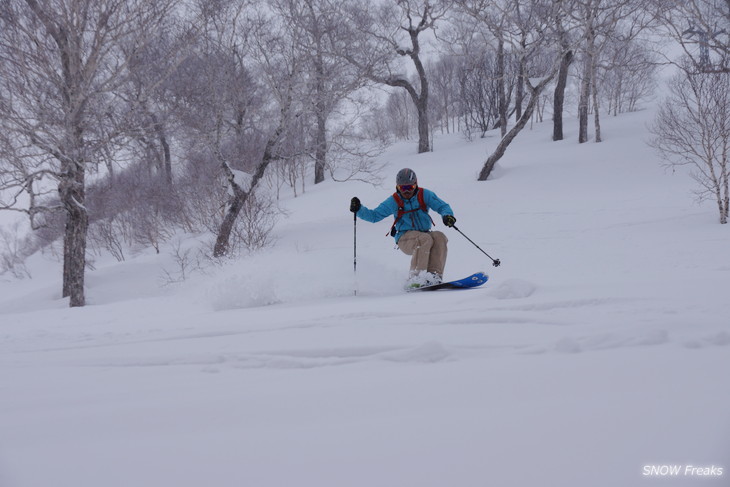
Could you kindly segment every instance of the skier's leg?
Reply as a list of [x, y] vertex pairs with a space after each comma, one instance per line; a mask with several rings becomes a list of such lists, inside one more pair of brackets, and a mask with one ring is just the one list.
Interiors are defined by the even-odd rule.
[[416, 231], [408, 231], [398, 240], [398, 247], [406, 254], [411, 256], [410, 275], [412, 276], [428, 269], [430, 254], [433, 243], [433, 239], [429, 233]]
[[429, 259], [427, 268], [428, 272], [435, 274], [442, 279], [444, 271], [447, 255], [447, 244], [448, 240], [445, 234], [439, 231], [433, 231], [429, 234], [432, 236], [433, 244], [430, 250]]

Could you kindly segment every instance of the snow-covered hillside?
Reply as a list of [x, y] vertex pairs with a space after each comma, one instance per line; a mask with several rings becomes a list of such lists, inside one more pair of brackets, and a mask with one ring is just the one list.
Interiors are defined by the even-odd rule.
[[[570, 129], [564, 142], [552, 143], [548, 123], [522, 133], [487, 183], [475, 179], [496, 135], [470, 143], [455, 135], [436, 137], [435, 152], [416, 156], [414, 143], [395, 145], [385, 156], [384, 186], [326, 182], [282, 203], [289, 215], [277, 225], [275, 247], [174, 285], [161, 285], [177, 265], [168, 252], [145, 251], [121, 264], [110, 258], [98, 258], [87, 282], [88, 307], [70, 310], [60, 297], [60, 263], [49, 255], [35, 256], [29, 266], [34, 279], [18, 281], [0, 277], [0, 482], [2, 487], [272, 487], [695, 486], [727, 485], [730, 466], [730, 299], [729, 227], [717, 224], [714, 207], [695, 204], [688, 175], [666, 172], [644, 141], [650, 110], [603, 120], [605, 142], [579, 145]], [[477, 290], [406, 294], [401, 290], [409, 262], [386, 235], [391, 223], [357, 222], [357, 276], [353, 271], [353, 219], [347, 208], [353, 195], [372, 208], [392, 193], [395, 173], [404, 166], [414, 168], [421, 183], [452, 205], [462, 231], [503, 264], [497, 268], [461, 235], [438, 224], [450, 239], [446, 278], [459, 278], [481, 269], [489, 272], [490, 282]], [[679, 474], [663, 476], [645, 466], [681, 466]], [[693, 467], [714, 467], [715, 475], [699, 476]]]

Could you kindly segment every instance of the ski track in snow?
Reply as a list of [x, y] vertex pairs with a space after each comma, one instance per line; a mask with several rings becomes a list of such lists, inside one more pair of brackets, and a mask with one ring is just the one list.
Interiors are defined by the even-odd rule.
[[[620, 332], [591, 332], [583, 324], [586, 317], [601, 313], [622, 314], [621, 307], [628, 307], [624, 313], [632, 313], [644, 301], [634, 298], [592, 298], [535, 302], [530, 304], [519, 302], [533, 295], [536, 286], [520, 281], [512, 281], [517, 290], [506, 289], [510, 283], [492, 290], [468, 291], [467, 305], [458, 312], [445, 310], [432, 312], [419, 324], [419, 314], [371, 311], [361, 311], [338, 314], [325, 313], [321, 316], [281, 324], [232, 326], [224, 329], [219, 326], [204, 332], [197, 330], [191, 332], [147, 329], [136, 332], [104, 332], [95, 334], [88, 330], [82, 335], [48, 331], [44, 333], [35, 332], [25, 337], [6, 335], [5, 345], [14, 342], [3, 362], [17, 365], [45, 363], [69, 367], [199, 367], [201, 372], [212, 373], [227, 370], [268, 369], [310, 369], [372, 363], [429, 364], [450, 361], [488, 359], [504, 355], [568, 354], [606, 351], [613, 349], [677, 345], [690, 349], [730, 345], [730, 333], [720, 332], [690, 339], [675, 337], [663, 328], [625, 328]], [[230, 352], [181, 353], [168, 351], [190, 347], [196, 349], [223, 349], [231, 339], [267, 336], [267, 342], [277, 342], [277, 335], [311, 330], [325, 337], [330, 333], [338, 335], [347, 330], [372, 333], [377, 327], [386, 341], [389, 333], [400, 328], [415, 343], [422, 334], [416, 329], [437, 330], [433, 340], [413, 344], [391, 343], [378, 346], [341, 346]], [[135, 350], [144, 345], [150, 347], [150, 357], [135, 356]], [[515, 337], [528, 329], [536, 331], [530, 341]], [[476, 343], [460, 342], [457, 337], [463, 333], [480, 341]], [[83, 358], [100, 352], [121, 358]], [[571, 336], [562, 336], [560, 329], [571, 329]], [[54, 344], [48, 347], [36, 346], [46, 342]], [[276, 306], [268, 311], [277, 314]], [[664, 307], [655, 311], [670, 312]]]

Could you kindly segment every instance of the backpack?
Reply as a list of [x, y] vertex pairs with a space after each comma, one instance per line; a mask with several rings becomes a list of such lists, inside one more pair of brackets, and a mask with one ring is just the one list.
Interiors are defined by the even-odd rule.
[[[392, 195], [398, 207], [398, 211], [391, 228], [389, 234], [394, 237], [396, 234], [396, 224], [405, 214], [417, 211], [424, 211], [428, 216], [428, 208], [424, 200], [424, 193], [422, 188], [418, 187], [416, 193], [419, 204], [419, 208], [411, 210], [405, 211], [404, 206], [404, 201], [397, 191]], [[433, 219], [429, 216], [433, 225], [434, 224]]]

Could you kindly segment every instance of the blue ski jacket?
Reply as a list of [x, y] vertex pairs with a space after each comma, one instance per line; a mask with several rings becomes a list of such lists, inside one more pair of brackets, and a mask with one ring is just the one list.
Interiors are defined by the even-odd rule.
[[[426, 232], [430, 231], [433, 226], [433, 222], [427, 212], [421, 210], [416, 192], [410, 199], [406, 199], [401, 195], [403, 201], [404, 211], [410, 213], [405, 213], [397, 223], [395, 228], [396, 232], [394, 236], [396, 243], [405, 232], [413, 230]], [[375, 209], [369, 209], [364, 206], [360, 207], [357, 216], [363, 220], [374, 223], [380, 221], [389, 216], [396, 217], [398, 213], [398, 205], [392, 194]], [[453, 211], [449, 205], [438, 197], [433, 191], [423, 188], [419, 188], [423, 193], [424, 202], [428, 208], [437, 212], [442, 216], [449, 215], [453, 215]]]

